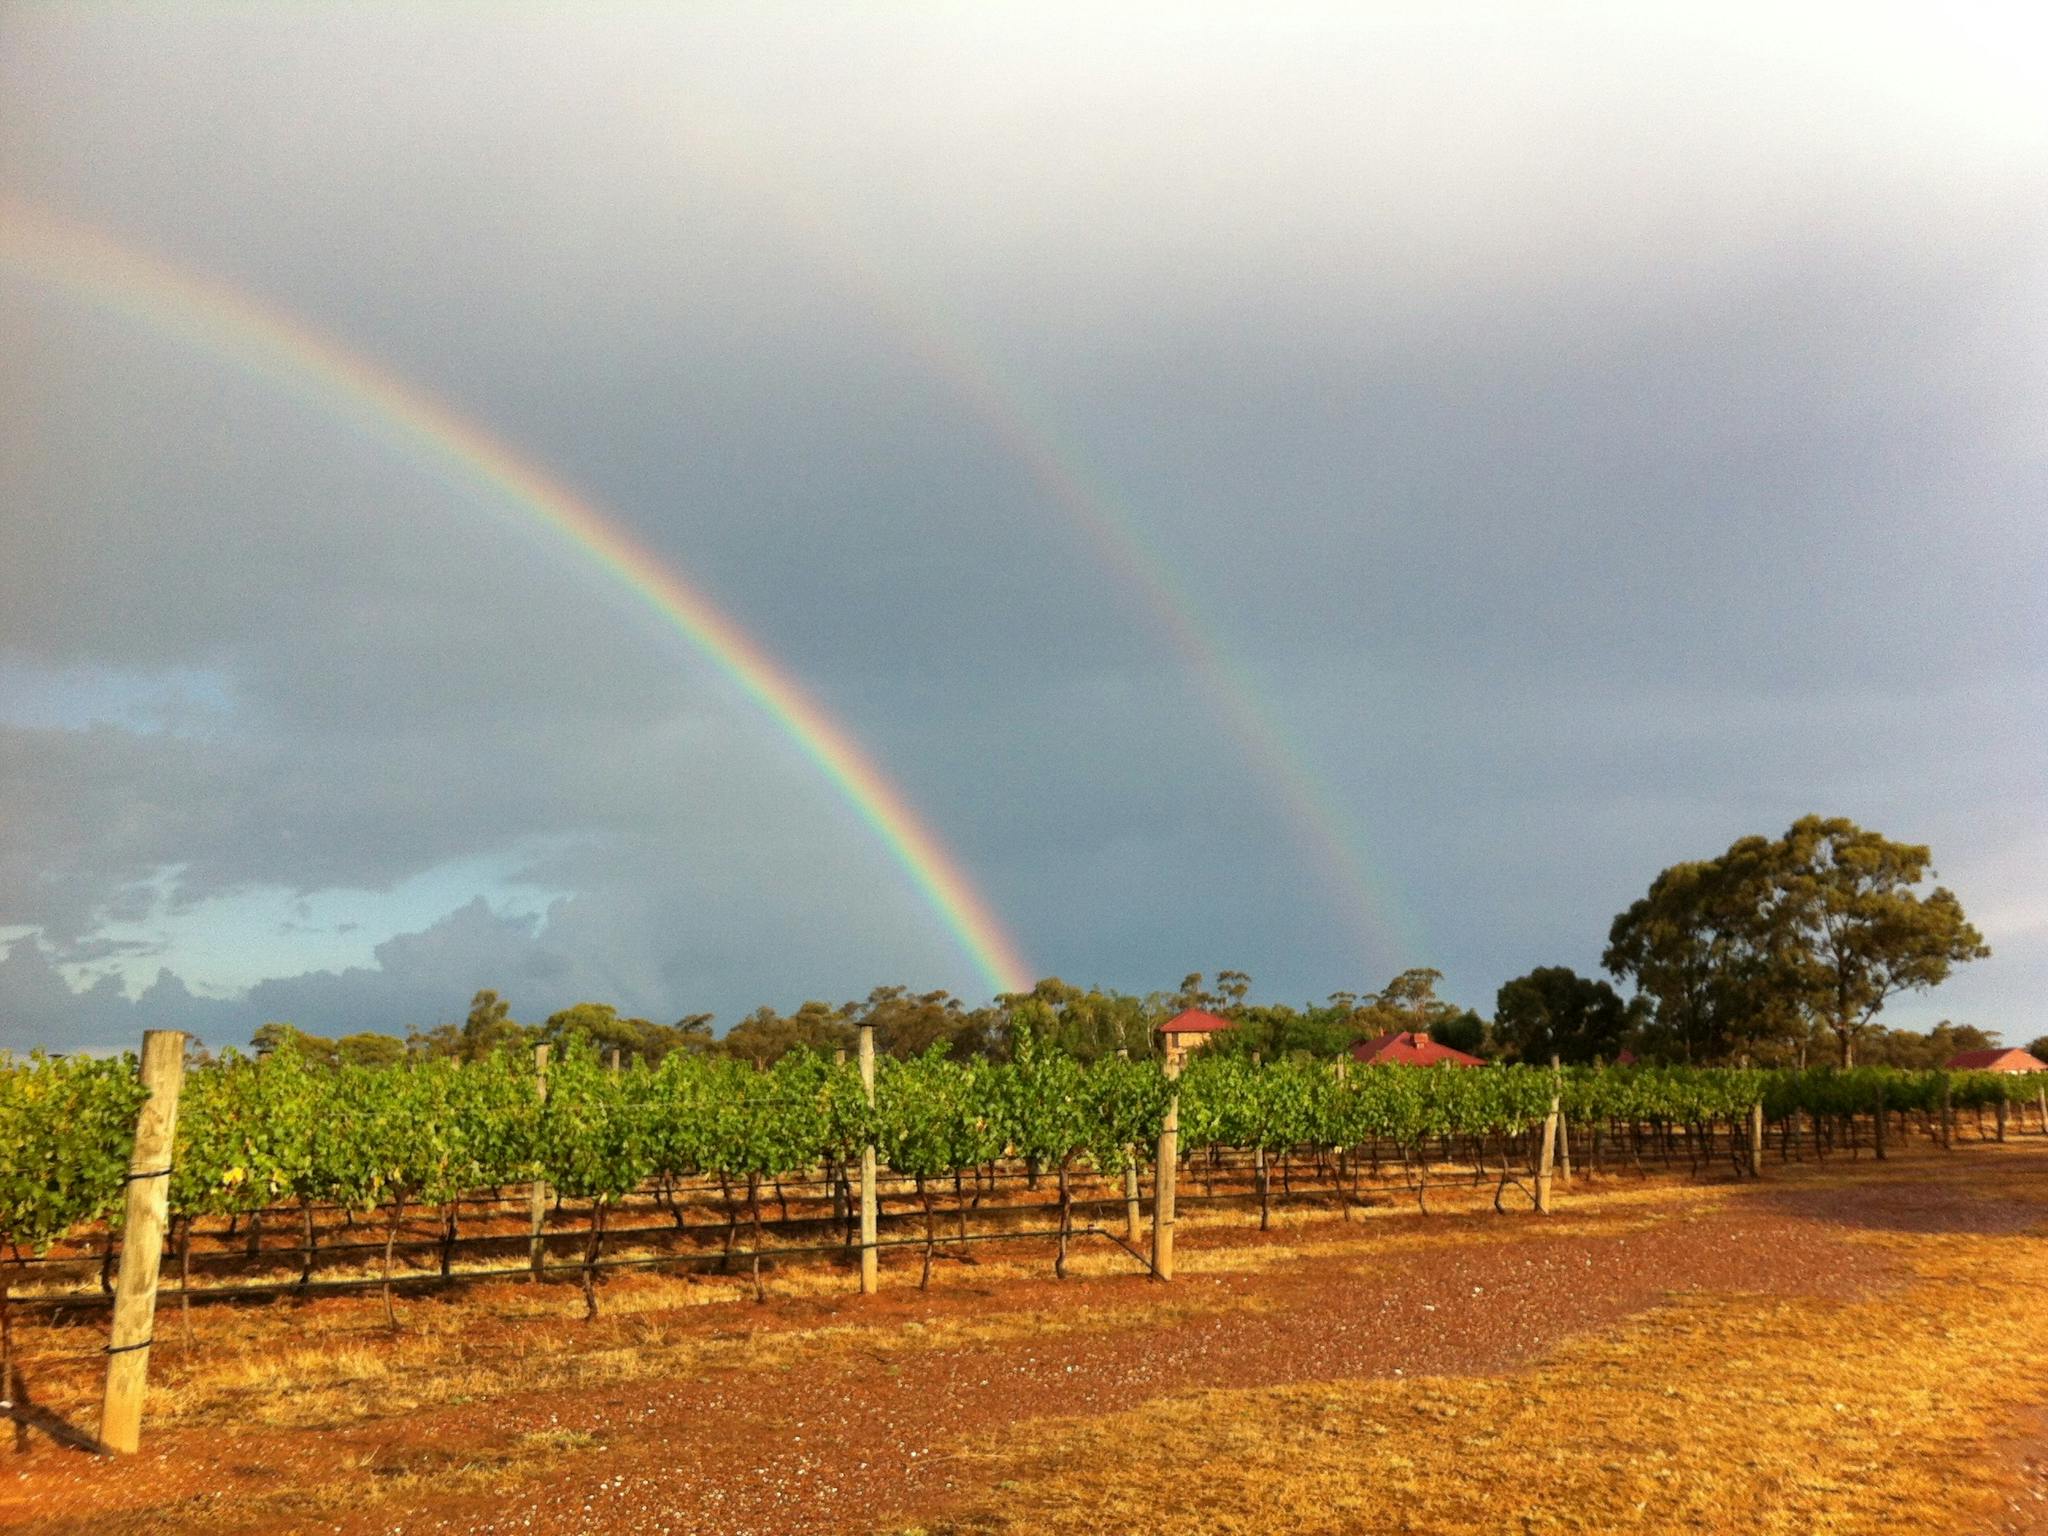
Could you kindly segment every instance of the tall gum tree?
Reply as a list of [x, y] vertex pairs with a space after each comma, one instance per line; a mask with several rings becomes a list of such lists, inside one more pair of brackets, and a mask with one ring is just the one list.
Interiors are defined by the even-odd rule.
[[1933, 874], [1929, 847], [1891, 841], [1846, 819], [1808, 816], [1797, 821], [1773, 849], [1781, 924], [1798, 937], [1789, 965], [1806, 1010], [1834, 1034], [1843, 1067], [1853, 1066], [1857, 1045], [1891, 996], [1938, 985], [1957, 964], [1987, 957], [1991, 952], [1951, 891], [1938, 885], [1923, 896], [1916, 889]]
[[1568, 967], [1539, 967], [1502, 985], [1496, 994], [1495, 1029], [1502, 1043], [1521, 1061], [1542, 1066], [1554, 1055], [1567, 1064], [1587, 1064], [1599, 1059], [1611, 1059], [1620, 1052], [1633, 1021], [1630, 1009], [1606, 981], [1582, 977]]
[[1611, 973], [1628, 979], [1655, 1004], [1655, 1032], [1686, 1062], [1706, 1061], [1738, 1052], [1759, 1036], [1782, 1032], [1787, 1007], [1778, 978], [1786, 952], [1787, 935], [1777, 919], [1778, 903], [1768, 839], [1747, 836], [1716, 859], [1679, 863], [1660, 872], [1645, 895], [1613, 921], [1602, 963]]
[[1857, 1046], [1891, 996], [1936, 985], [1957, 965], [1990, 953], [1953, 893], [1940, 886], [1923, 895], [1918, 889], [1931, 875], [1929, 848], [1892, 841], [1843, 818], [1807, 816], [1780, 838], [1744, 837], [1715, 859], [1677, 864], [1660, 873], [1645, 896], [1614, 920], [1602, 963], [1654, 1000], [1657, 1031], [1687, 1061], [1703, 1061], [1802, 1040], [1816, 1025], [1833, 1036], [1842, 1065], [1853, 1065]]

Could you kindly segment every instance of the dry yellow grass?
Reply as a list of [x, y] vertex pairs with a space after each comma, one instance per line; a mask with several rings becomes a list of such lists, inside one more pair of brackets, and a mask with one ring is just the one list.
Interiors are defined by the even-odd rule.
[[[1562, 1346], [1529, 1367], [1497, 1374], [1177, 1393], [1125, 1414], [1023, 1425], [996, 1448], [977, 1434], [948, 1460], [985, 1498], [923, 1531], [1028, 1536], [1143, 1530], [1169, 1536], [1248, 1536], [1252, 1533], [1711, 1532], [1845, 1536], [1984, 1530], [2000, 1495], [1996, 1460], [1984, 1456], [2048, 1390], [2029, 1368], [2048, 1358], [2048, 1227], [2015, 1237], [1836, 1233], [1890, 1261], [1898, 1283], [1859, 1301], [1787, 1300], [1739, 1294], [1693, 1296]], [[493, 1284], [401, 1300], [402, 1332], [385, 1332], [377, 1300], [198, 1309], [194, 1350], [181, 1354], [175, 1312], [163, 1318], [149, 1410], [154, 1428], [284, 1428], [269, 1445], [326, 1444], [317, 1467], [214, 1504], [209, 1490], [151, 1510], [99, 1511], [53, 1527], [71, 1535], [211, 1528], [262, 1518], [285, 1530], [325, 1516], [495, 1490], [531, 1477], [584, 1476], [608, 1451], [590, 1432], [553, 1428], [489, 1438], [437, 1431], [415, 1444], [370, 1421], [506, 1398], [731, 1372], [817, 1371], [856, 1351], [912, 1368], [920, 1351], [1008, 1347], [1058, 1334], [1149, 1331], [1263, 1301], [1261, 1285], [1167, 1289], [1077, 1286], [1056, 1300], [1001, 1285], [1048, 1271], [1046, 1253], [987, 1250], [975, 1269], [941, 1266], [929, 1316], [776, 1307], [773, 1302], [846, 1296], [850, 1277], [822, 1266], [776, 1272], [767, 1309], [731, 1305], [751, 1296], [748, 1280], [631, 1273], [604, 1286], [604, 1316], [587, 1325], [573, 1285]], [[1313, 1260], [1370, 1271], [1395, 1252], [1629, 1233], [1689, 1222], [1800, 1186], [1941, 1183], [1940, 1199], [2048, 1203], [2048, 1178], [1993, 1176], [1989, 1165], [1904, 1157], [1889, 1164], [1777, 1170], [1767, 1186], [1581, 1180], [1556, 1218], [1491, 1214], [1491, 1188], [1432, 1187], [1430, 1223], [1407, 1221], [1413, 1203], [1289, 1208], [1254, 1242], [1255, 1209], [1197, 1206], [1183, 1221], [1182, 1269], [1190, 1275], [1248, 1273]], [[1075, 1278], [1133, 1274], [1131, 1257], [1097, 1241], [1074, 1251]], [[895, 1250], [885, 1264], [889, 1301], [912, 1291], [916, 1252]], [[97, 1348], [97, 1329], [84, 1326], [29, 1341], [31, 1351]], [[981, 1310], [945, 1301], [962, 1287], [991, 1292]], [[359, 1430], [330, 1438], [296, 1432], [329, 1426]], [[89, 1367], [76, 1383], [83, 1404], [97, 1377]]]
[[[1262, 1302], [1167, 1293], [1132, 1305], [1066, 1304], [905, 1323], [739, 1327], [711, 1334], [689, 1316], [706, 1306], [751, 1298], [748, 1279], [643, 1274], [606, 1287], [602, 1317], [587, 1325], [574, 1288], [494, 1285], [471, 1295], [401, 1301], [402, 1329], [395, 1335], [380, 1327], [374, 1298], [346, 1308], [310, 1312], [288, 1297], [259, 1308], [197, 1311], [190, 1351], [168, 1316], [150, 1403], [151, 1420], [166, 1424], [335, 1425], [523, 1391], [579, 1389], [725, 1369], [782, 1368], [844, 1350], [890, 1355], [1076, 1332], [1159, 1327], [1228, 1306], [1238, 1311]], [[1611, 1185], [1550, 1222], [1494, 1217], [1488, 1196], [1468, 1192], [1426, 1231], [1372, 1231], [1387, 1208], [1354, 1209], [1359, 1226], [1340, 1225], [1332, 1212], [1289, 1211], [1263, 1243], [1183, 1247], [1181, 1270], [1190, 1275], [1253, 1272], [1341, 1255], [1369, 1268], [1380, 1255], [1423, 1247], [1490, 1244], [1578, 1232], [1638, 1231], [1716, 1202], [1718, 1190], [1663, 1185]], [[983, 1286], [1044, 1274], [1045, 1261], [997, 1257], [964, 1272], [946, 1264], [933, 1284], [942, 1292], [968, 1272]], [[844, 1295], [846, 1275], [814, 1267], [776, 1275], [774, 1299]], [[1133, 1274], [1130, 1255], [1098, 1243], [1076, 1249], [1068, 1264], [1074, 1280]], [[1228, 1238], [1256, 1225], [1256, 1212], [1212, 1207], [1184, 1223], [1183, 1234]], [[472, 1344], [480, 1311], [496, 1324], [517, 1324], [512, 1337], [481, 1351]], [[896, 1257], [891, 1287], [910, 1285], [914, 1261]]]
[[[703, 1308], [752, 1300], [748, 1277], [633, 1273], [604, 1285], [602, 1316], [588, 1324], [574, 1284], [481, 1284], [473, 1291], [401, 1294], [399, 1332], [385, 1330], [375, 1294], [310, 1308], [289, 1295], [261, 1305], [194, 1308], [189, 1343], [176, 1307], [166, 1307], [152, 1371], [149, 1416], [154, 1425], [336, 1426], [524, 1392], [584, 1389], [731, 1369], [784, 1369], [843, 1350], [890, 1355], [1076, 1332], [1157, 1327], [1227, 1306], [1238, 1309], [1263, 1303], [1168, 1293], [1133, 1304], [1105, 1305], [1077, 1294], [1070, 1303], [908, 1323], [787, 1325], [773, 1315], [775, 1302], [845, 1296], [851, 1281], [841, 1270], [812, 1265], [775, 1272], [762, 1328], [749, 1327], [750, 1306], [718, 1333], [702, 1323]], [[1719, 1188], [1610, 1180], [1582, 1191], [1550, 1222], [1492, 1214], [1490, 1191], [1458, 1182], [1431, 1192], [1437, 1215], [1424, 1230], [1394, 1230], [1388, 1219], [1412, 1214], [1409, 1203], [1277, 1209], [1263, 1241], [1239, 1242], [1257, 1229], [1256, 1209], [1203, 1205], [1182, 1219], [1181, 1269], [1187, 1276], [1256, 1273], [1314, 1259], [1345, 1258], [1368, 1270], [1383, 1255], [1420, 1248], [1501, 1243], [1575, 1233], [1641, 1230], [1719, 1202]], [[972, 1270], [943, 1262], [933, 1281], [939, 1298], [969, 1277], [980, 1287], [1045, 1275], [1049, 1262], [986, 1249]], [[100, 1342], [95, 1319], [24, 1340], [32, 1377], [42, 1356], [89, 1360]], [[1068, 1268], [1076, 1282], [1137, 1273], [1131, 1255], [1105, 1242], [1076, 1243]], [[61, 1409], [89, 1409], [98, 1375], [91, 1370], [60, 1373], [38, 1391], [38, 1400]], [[899, 1248], [885, 1258], [885, 1282], [892, 1293], [914, 1285], [918, 1251]], [[362, 1265], [333, 1277], [375, 1273]], [[480, 1346], [478, 1323], [492, 1325]]]
[[1904, 1289], [1853, 1302], [1702, 1295], [1664, 1306], [1611, 1334], [1577, 1340], [1531, 1369], [1492, 1377], [1442, 1377], [1173, 1395], [1121, 1416], [1030, 1425], [997, 1456], [975, 1458], [992, 1493], [984, 1505], [929, 1529], [964, 1536], [1061, 1536], [1140, 1529], [1168, 1536], [1406, 1532], [1469, 1536], [1506, 1531], [1824, 1533], [1981, 1531], [2010, 1490], [1987, 1451], [2048, 1393], [2034, 1366], [2048, 1357], [2048, 1234], [1864, 1238], [1904, 1258], [1915, 1276]]
[[329, 1427], [519, 1393], [582, 1390], [646, 1379], [687, 1377], [719, 1370], [775, 1370], [849, 1351], [889, 1357], [1077, 1332], [1160, 1326], [1248, 1303], [1213, 1297], [1165, 1295], [1142, 1304], [1012, 1308], [926, 1321], [848, 1322], [711, 1331], [686, 1315], [702, 1306], [699, 1287], [683, 1280], [642, 1278], [608, 1298], [608, 1312], [591, 1325], [570, 1318], [570, 1303], [552, 1295], [505, 1288], [490, 1311], [495, 1323], [526, 1324], [498, 1332], [485, 1348], [475, 1345], [476, 1301], [412, 1304], [395, 1335], [361, 1315], [308, 1315], [284, 1301], [262, 1309], [201, 1314], [191, 1351], [174, 1342], [158, 1352], [149, 1403], [150, 1423], [164, 1427], [216, 1424]]

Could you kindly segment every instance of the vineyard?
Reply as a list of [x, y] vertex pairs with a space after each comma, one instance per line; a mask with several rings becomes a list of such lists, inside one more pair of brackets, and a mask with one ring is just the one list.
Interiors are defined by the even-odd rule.
[[[959, 1423], [1058, 1422], [1079, 1403], [1144, 1415], [1157, 1392], [1354, 1377], [1367, 1418], [1404, 1422], [1445, 1388], [1401, 1373], [1516, 1358], [1682, 1292], [1836, 1291], [1879, 1251], [1843, 1236], [1840, 1190], [1865, 1217], [1912, 1233], [1926, 1278], [1897, 1327], [1916, 1330], [1956, 1264], [2002, 1273], [2017, 1250], [1951, 1233], [2033, 1231], [2039, 1202], [1984, 1172], [2037, 1180], [2048, 1128], [2038, 1077], [1887, 1070], [1789, 1072], [1645, 1067], [1440, 1070], [1195, 1052], [1180, 1062], [1075, 1057], [1021, 1036], [1009, 1060], [793, 1053], [766, 1067], [707, 1052], [628, 1062], [583, 1045], [377, 1067], [322, 1064], [291, 1047], [179, 1068], [180, 1037], [153, 1033], [139, 1058], [0, 1061], [0, 1375], [24, 1475], [14, 1506], [57, 1536], [89, 1530], [242, 1529], [252, 1499], [272, 1530], [402, 1528], [379, 1511], [447, 1495], [479, 1531], [565, 1454], [660, 1528], [681, 1499], [703, 1532], [785, 1528], [783, 1499], [828, 1478], [809, 1531], [873, 1526], [877, 1508], [947, 1507], [963, 1451], [1000, 1460], [971, 1482], [990, 1503], [958, 1530], [997, 1530], [1014, 1487], [1043, 1487], [1044, 1507], [1085, 1509], [1113, 1492], [1088, 1471], [1118, 1459], [1085, 1437], [1049, 1463]], [[1582, 1432], [1599, 1432], [1617, 1380], [1653, 1396], [1611, 1417], [1624, 1440], [1674, 1385], [1718, 1380], [1732, 1346], [1720, 1334], [1668, 1367], [1566, 1355], [1555, 1377]], [[1162, 1399], [1147, 1441], [1190, 1412], [1183, 1455], [1273, 1414], [1205, 1396]], [[1838, 1302], [1828, 1299], [1785, 1347], [1788, 1370], [1831, 1372]], [[1245, 1519], [1278, 1498], [1321, 1499], [1255, 1455], [1237, 1463]], [[1293, 1448], [1351, 1487], [1375, 1445], [1316, 1432]], [[67, 1448], [135, 1452], [95, 1466], [90, 1514], [74, 1518]], [[1959, 1335], [1924, 1374], [1939, 1383], [1988, 1356]], [[1747, 1339], [1758, 1325], [1725, 1298], [1689, 1317]], [[696, 1495], [675, 1492], [673, 1448], [687, 1441]], [[1484, 1412], [1505, 1422], [1521, 1389], [1507, 1376]], [[302, 1469], [273, 1489], [257, 1474], [276, 1455]], [[1647, 1319], [1624, 1347], [1674, 1347]], [[747, 1500], [751, 1517], [706, 1514], [725, 1499]]]
[[[883, 1058], [870, 1096], [855, 1065], [799, 1051], [762, 1070], [728, 1058], [683, 1054], [622, 1066], [584, 1045], [544, 1064], [508, 1052], [471, 1065], [443, 1059], [385, 1068], [313, 1066], [290, 1048], [203, 1065], [185, 1081], [168, 1181], [166, 1254], [179, 1300], [347, 1287], [381, 1289], [388, 1318], [393, 1287], [517, 1273], [576, 1280], [594, 1316], [601, 1271], [622, 1266], [743, 1266], [764, 1296], [763, 1265], [848, 1261], [857, 1250], [911, 1249], [929, 1285], [936, 1257], [964, 1258], [975, 1242], [1044, 1239], [1061, 1274], [1075, 1238], [1107, 1239], [1144, 1266], [1142, 1188], [1151, 1185], [1171, 1105], [1180, 1201], [1255, 1202], [1263, 1226], [1276, 1200], [1412, 1198], [1426, 1213], [1432, 1179], [1486, 1182], [1503, 1210], [1512, 1190], [1533, 1200], [1545, 1122], [1556, 1106], [1561, 1167], [1584, 1176], [1642, 1174], [1648, 1165], [1756, 1176], [1763, 1160], [1885, 1153], [1887, 1139], [1916, 1134], [1947, 1141], [1960, 1112], [2002, 1139], [2015, 1105], [2043, 1116], [2039, 1087], [2020, 1076], [1864, 1069], [1790, 1072], [1670, 1068], [1422, 1070], [1194, 1055], [1176, 1081], [1154, 1060], [1079, 1060], [1023, 1040], [1010, 1062]], [[25, 1059], [0, 1066], [0, 1293], [19, 1306], [91, 1306], [111, 1293], [131, 1139], [143, 1094], [134, 1059]], [[863, 1241], [854, 1219], [863, 1149], [876, 1152], [877, 1235]]]

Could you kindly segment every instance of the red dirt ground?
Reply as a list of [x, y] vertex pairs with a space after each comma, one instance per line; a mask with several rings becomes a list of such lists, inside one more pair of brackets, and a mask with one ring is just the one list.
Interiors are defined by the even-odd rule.
[[[887, 1528], [934, 1515], [970, 1493], [951, 1453], [988, 1443], [1017, 1420], [1114, 1412], [1175, 1390], [1501, 1370], [1578, 1333], [1610, 1326], [1688, 1289], [1845, 1298], [1888, 1283], [1883, 1260], [1846, 1239], [1857, 1228], [1917, 1233], [2021, 1231], [2041, 1221], [2041, 1205], [1997, 1193], [2013, 1177], [2048, 1178], [2048, 1152], [2037, 1146], [1958, 1153], [1998, 1176], [1960, 1194], [1958, 1181], [1811, 1183], [1789, 1168], [1697, 1209], [1676, 1201], [1651, 1228], [1629, 1218], [1571, 1231], [1529, 1230], [1532, 1215], [1378, 1216], [1362, 1227], [1329, 1220], [1268, 1237], [1235, 1228], [1190, 1229], [1182, 1249], [1346, 1239], [1337, 1251], [1261, 1269], [1183, 1277], [1173, 1294], [1218, 1306], [1172, 1327], [1133, 1327], [1129, 1311], [1167, 1294], [1144, 1278], [993, 1279], [948, 1265], [921, 1295], [912, 1262], [897, 1259], [880, 1296], [695, 1306], [679, 1328], [730, 1333], [841, 1323], [906, 1324], [1045, 1308], [1118, 1310], [1107, 1327], [890, 1357], [846, 1349], [781, 1367], [717, 1369], [699, 1378], [635, 1382], [572, 1400], [531, 1392], [329, 1429], [151, 1429], [141, 1455], [117, 1463], [57, 1447], [39, 1434], [0, 1471], [0, 1529], [69, 1535], [102, 1530], [409, 1532], [581, 1532], [780, 1536]], [[317, 1477], [349, 1457], [415, 1474], [553, 1430], [596, 1442], [560, 1453], [549, 1469], [450, 1497], [419, 1478], [356, 1507], [238, 1520], [237, 1501]], [[2016, 1477], [2009, 1532], [2047, 1534], [2048, 1432], [2038, 1416], [2003, 1452]], [[1514, 1223], [1513, 1242], [1472, 1241]]]

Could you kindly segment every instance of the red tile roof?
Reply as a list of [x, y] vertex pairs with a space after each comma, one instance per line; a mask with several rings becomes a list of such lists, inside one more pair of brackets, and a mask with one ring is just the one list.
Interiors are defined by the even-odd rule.
[[1947, 1066], [1952, 1070], [1963, 1070], [2009, 1072], [2032, 1072], [2048, 1070], [2048, 1065], [2022, 1048], [1995, 1048], [1960, 1053], [1951, 1059]]
[[1398, 1031], [1354, 1044], [1350, 1051], [1354, 1059], [1364, 1064], [1397, 1064], [1423, 1066], [1479, 1067], [1484, 1065], [1482, 1059], [1440, 1044], [1423, 1032]]
[[1167, 1020], [1158, 1026], [1157, 1032], [1163, 1034], [1207, 1033], [1234, 1028], [1232, 1021], [1202, 1010], [1189, 1009], [1182, 1012]]

